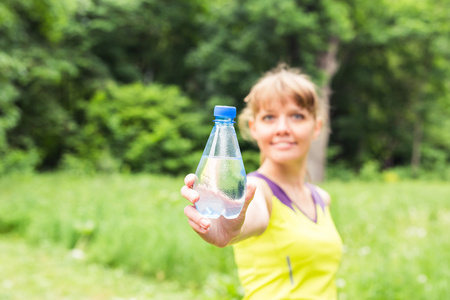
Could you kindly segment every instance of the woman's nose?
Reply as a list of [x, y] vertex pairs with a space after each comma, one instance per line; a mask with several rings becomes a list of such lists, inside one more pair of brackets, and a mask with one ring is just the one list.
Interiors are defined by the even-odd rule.
[[280, 117], [278, 120], [276, 128], [277, 134], [284, 134], [288, 133], [289, 129], [289, 126], [287, 118], [283, 117]]

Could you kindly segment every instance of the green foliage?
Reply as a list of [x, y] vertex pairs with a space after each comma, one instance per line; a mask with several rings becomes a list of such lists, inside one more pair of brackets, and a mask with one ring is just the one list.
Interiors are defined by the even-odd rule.
[[[345, 163], [357, 171], [369, 160], [379, 161], [382, 169], [411, 164], [418, 169], [439, 169], [450, 162], [449, 84], [450, 32], [447, 12], [450, 8], [448, 1], [366, 1], [342, 0], [336, 1], [252, 0], [248, 1], [156, 0], [111, 1], [29, 0], [21, 1], [5, 0], [0, 2], [0, 159], [5, 159], [9, 152], [24, 153], [38, 160], [28, 164], [40, 170], [61, 168], [90, 173], [96, 170], [127, 171], [143, 170], [178, 173], [194, 165], [194, 152], [202, 150], [207, 134], [196, 137], [178, 131], [180, 124], [172, 124], [164, 117], [152, 125], [166, 138], [158, 137], [158, 132], [122, 132], [98, 113], [94, 119], [91, 102], [108, 88], [108, 81], [117, 85], [141, 82], [145, 86], [155, 84], [178, 87], [180, 94], [186, 95], [204, 118], [215, 104], [236, 105], [240, 111], [244, 104], [242, 99], [259, 76], [282, 61], [303, 69], [321, 87], [327, 72], [322, 63], [332, 41], [338, 41], [338, 73], [332, 80], [331, 108], [333, 133], [329, 142], [340, 151], [330, 159], [332, 163]], [[173, 155], [175, 151], [188, 151], [183, 162]], [[195, 131], [207, 132], [211, 125], [201, 122]], [[143, 119], [151, 118], [129, 110], [132, 118]], [[168, 161], [152, 167], [150, 161], [160, 160], [168, 156]], [[242, 152], [255, 150], [251, 145], [242, 143]], [[144, 152], [160, 147], [164, 148], [155, 155]], [[252, 158], [248, 164], [251, 169], [255, 169], [257, 160]], [[133, 124], [133, 130], [148, 130]], [[164, 101], [153, 104], [164, 108]]]
[[5, 152], [0, 151], [0, 176], [2, 175], [14, 173], [32, 173], [35, 169], [40, 160], [39, 155], [36, 150], [25, 151], [21, 150], [9, 150]]
[[244, 164], [246, 171], [247, 174], [258, 169], [260, 165], [260, 156], [259, 151], [253, 150], [247, 150], [242, 153], [242, 156]]
[[[388, 168], [396, 165], [417, 164], [412, 158], [414, 152], [419, 153], [425, 168], [430, 168], [430, 161], [435, 160], [434, 154], [442, 155], [442, 160], [448, 163], [450, 159], [446, 135], [450, 128], [442, 114], [449, 114], [449, 99], [450, 85], [443, 78], [449, 78], [448, 68], [442, 69], [442, 63], [450, 58], [450, 48], [442, 46], [449, 43], [450, 30], [447, 13], [450, 4], [447, 0], [436, 3], [429, 1], [402, 1], [394, 3], [387, 1], [374, 2], [363, 1], [349, 7], [355, 27], [355, 38], [342, 45], [340, 54], [341, 66], [333, 82], [333, 90], [332, 105], [333, 109], [332, 124], [334, 128], [331, 143], [341, 146], [341, 154], [337, 158], [359, 167], [369, 160], [380, 161], [382, 168]], [[440, 132], [441, 139], [435, 139], [435, 132]]]
[[360, 170], [359, 177], [361, 180], [368, 181], [374, 181], [379, 179], [380, 171], [380, 166], [378, 162], [377, 161], [369, 160], [370, 161], [366, 161]]
[[[196, 13], [202, 10], [201, 1], [177, 1], [175, 10], [160, 1], [138, 0], [131, 2], [103, 1], [56, 1], [52, 0], [44, 1], [29, 0], [20, 2], [7, 0], [0, 4], [0, 156], [6, 151], [39, 151], [39, 161], [34, 165], [42, 169], [53, 169], [61, 164], [73, 166], [74, 160], [62, 155], [74, 151], [73, 144], [82, 135], [86, 124], [85, 108], [95, 92], [101, 90], [104, 83], [112, 79], [122, 82], [144, 81], [149, 82], [155, 80], [181, 84], [185, 82], [188, 74], [183, 67], [183, 55], [194, 43], [195, 23], [193, 19]], [[103, 159], [105, 166], [100, 167], [110, 169], [123, 162], [116, 162], [107, 148], [102, 154], [95, 153], [97, 162]], [[83, 166], [77, 169], [92, 169], [97, 167], [84, 158], [76, 157]], [[168, 152], [174, 152], [176, 141], [166, 141], [164, 146]], [[165, 170], [177, 169], [178, 161], [171, 160], [166, 163]], [[144, 149], [137, 149], [130, 159], [135, 161]], [[185, 142], [179, 150], [189, 149]], [[141, 140], [142, 145], [152, 142]]]
[[264, 72], [272, 68], [279, 62], [287, 62], [293, 66], [300, 67], [313, 76], [317, 82], [321, 81], [321, 71], [318, 66], [318, 54], [327, 50], [329, 39], [334, 38], [346, 40], [352, 36], [351, 25], [348, 20], [346, 5], [341, 2], [331, 1], [310, 1], [300, 4], [296, 1], [290, 0], [255, 0], [242, 2], [234, 0], [230, 1], [211, 1], [206, 12], [201, 20], [202, 28], [200, 35], [201, 39], [197, 47], [188, 53], [187, 60], [188, 65], [196, 71], [193, 78], [200, 89], [192, 92], [203, 102], [216, 95], [232, 96], [235, 105], [242, 108], [242, 99], [256, 80]]
[[199, 141], [209, 134], [202, 128], [201, 115], [193, 111], [190, 99], [183, 95], [177, 87], [152, 84], [147, 86], [140, 83], [119, 86], [112, 82], [103, 90], [99, 90], [93, 97], [86, 108], [86, 125], [80, 138], [74, 140], [74, 146], [80, 158], [89, 160], [94, 163], [96, 169], [106, 171], [126, 168], [132, 171], [159, 173], [163, 172], [174, 173], [192, 172], [199, 160], [201, 155], [197, 150]]
[[450, 164], [443, 164], [430, 169], [423, 168], [419, 169], [415, 169], [409, 166], [402, 166], [385, 169], [381, 168], [380, 162], [371, 160], [365, 162], [361, 168], [353, 168], [343, 162], [332, 163], [328, 165], [327, 172], [327, 177], [329, 181], [351, 182], [352, 181], [379, 182], [393, 183], [397, 182], [414, 180], [429, 181], [446, 181], [450, 180]]
[[[7, 1], [0, 3], [0, 13], [4, 18], [0, 25], [0, 76], [0, 86], [2, 90], [0, 97], [0, 151], [29, 151], [32, 157], [34, 151], [39, 152], [39, 160], [33, 165], [46, 168], [55, 166], [60, 157], [61, 149], [65, 147], [65, 138], [77, 131], [75, 99], [89, 89], [87, 84], [77, 85], [76, 81], [82, 72], [82, 65], [91, 62], [89, 55], [84, 54], [79, 44], [71, 45], [65, 45], [69, 36], [68, 31], [72, 30], [73, 21], [77, 7], [73, 1]], [[96, 68], [93, 63], [91, 67]], [[89, 75], [84, 78], [89, 79]]]
[[327, 180], [333, 181], [337, 181], [348, 182], [356, 179], [356, 175], [355, 171], [346, 164], [345, 163], [341, 161], [342, 162], [333, 162], [332, 164], [328, 164], [327, 169]]

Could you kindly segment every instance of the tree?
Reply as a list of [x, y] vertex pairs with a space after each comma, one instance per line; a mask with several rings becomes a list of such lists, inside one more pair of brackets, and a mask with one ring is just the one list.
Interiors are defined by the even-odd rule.
[[85, 108], [95, 91], [103, 88], [106, 82], [113, 80], [127, 83], [139, 81], [147, 83], [155, 81], [182, 85], [190, 75], [184, 66], [183, 54], [196, 43], [196, 23], [194, 19], [202, 9], [202, 1], [170, 1], [138, 0], [123, 2], [105, 0], [93, 1], [50, 0], [46, 1], [35, 0], [17, 1], [5, 0], [0, 3], [0, 85], [2, 92], [0, 100], [0, 156], [4, 162], [9, 154], [15, 151], [33, 154], [33, 169], [37, 164], [40, 169], [55, 168], [59, 163], [64, 153], [72, 151], [71, 139], [81, 132], [86, 123]]
[[[449, 43], [448, 0], [403, 1], [305, 0], [218, 0], [214, 1], [194, 0], [140, 0], [124, 1], [102, 0], [27, 0], [23, 1], [3, 0], [0, 5], [0, 174], [15, 168], [55, 169], [68, 154], [79, 153], [79, 144], [93, 120], [87, 115], [95, 95], [108, 90], [112, 80], [117, 86], [139, 84], [146, 88], [154, 84], [171, 87], [175, 85], [180, 89], [179, 95], [192, 100], [189, 107], [207, 117], [215, 104], [230, 104], [242, 109], [244, 97], [257, 78], [280, 62], [285, 62], [308, 73], [317, 85], [324, 103], [324, 119], [331, 109], [331, 128], [332, 162], [343, 160], [357, 169], [369, 160], [378, 160], [383, 167], [410, 164], [417, 170], [421, 167], [430, 169], [450, 161], [449, 126], [446, 116], [450, 113], [449, 102]], [[329, 130], [326, 129], [309, 156], [310, 173], [315, 182], [324, 177]], [[242, 143], [243, 153], [254, 147], [247, 143]], [[197, 139], [194, 148], [204, 145]]]
[[21, 161], [15, 161], [17, 165], [29, 163], [31, 168], [40, 163], [40, 158], [47, 159], [54, 154], [53, 150], [57, 149], [59, 144], [53, 137], [65, 135], [72, 127], [72, 121], [63, 105], [68, 105], [66, 99], [64, 80], [77, 75], [77, 69], [73, 61], [75, 55], [69, 56], [66, 49], [57, 48], [73, 12], [70, 1], [23, 1], [19, 2], [7, 0], [0, 3], [0, 50], [0, 74], [0, 83], [3, 92], [0, 99], [0, 118], [4, 121], [0, 129], [0, 156], [3, 162], [8, 162], [10, 157], [17, 157], [16, 153], [23, 153]]
[[[337, 158], [342, 159], [356, 166], [360, 166], [369, 159], [376, 160], [385, 168], [397, 165], [408, 164], [408, 157], [413, 167], [417, 169], [421, 159], [427, 159], [426, 154], [420, 150], [425, 142], [429, 144], [425, 147], [448, 149], [435, 141], [426, 138], [430, 126], [439, 120], [431, 113], [443, 108], [442, 103], [448, 103], [448, 83], [442, 79], [449, 76], [448, 69], [444, 67], [450, 56], [448, 45], [450, 33], [446, 13], [450, 1], [433, 2], [429, 1], [402, 1], [394, 3], [385, 1], [375, 3], [370, 1], [354, 3], [348, 1], [356, 33], [355, 38], [340, 47], [341, 68], [333, 84], [334, 133], [332, 137], [332, 143], [340, 146], [341, 153]], [[443, 131], [449, 130], [444, 123]], [[449, 160], [447, 154], [443, 161]]]
[[[339, 1], [250, 0], [244, 1], [211, 1], [206, 16], [203, 21], [202, 43], [188, 55], [188, 64], [195, 70], [194, 87], [190, 92], [203, 102], [207, 101], [229, 103], [241, 107], [243, 98], [257, 78], [280, 62], [284, 62], [294, 67], [299, 67], [313, 78], [319, 87], [324, 104], [324, 117], [327, 117], [329, 86], [338, 65], [335, 56], [339, 42], [350, 38], [352, 34], [346, 15], [346, 7]], [[325, 130], [320, 143], [314, 146], [320, 149], [310, 156], [314, 163], [311, 172], [313, 181], [321, 181], [324, 176], [328, 130]]]

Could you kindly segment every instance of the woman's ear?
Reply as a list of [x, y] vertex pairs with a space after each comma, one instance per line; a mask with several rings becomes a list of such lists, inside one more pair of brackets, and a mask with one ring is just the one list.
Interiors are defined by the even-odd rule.
[[323, 122], [321, 118], [317, 118], [315, 122], [315, 125], [313, 135], [313, 140], [316, 140], [320, 135], [322, 128]]
[[255, 126], [255, 122], [253, 117], [251, 117], [248, 121], [248, 125], [250, 134], [253, 140], [257, 140], [257, 132]]

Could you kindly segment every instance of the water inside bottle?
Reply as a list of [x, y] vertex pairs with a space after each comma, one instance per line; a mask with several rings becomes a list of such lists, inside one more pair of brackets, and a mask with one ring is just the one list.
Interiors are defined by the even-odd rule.
[[200, 199], [196, 204], [197, 210], [204, 216], [212, 219], [219, 218], [221, 214], [226, 218], [231, 219], [236, 218], [239, 214], [245, 201], [246, 187], [246, 176], [244, 166], [241, 158], [231, 158], [211, 157], [203, 155], [201, 159], [196, 172], [197, 178], [194, 184], [194, 189], [200, 194]]

